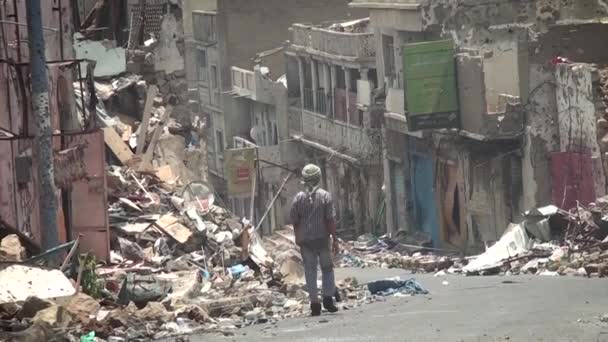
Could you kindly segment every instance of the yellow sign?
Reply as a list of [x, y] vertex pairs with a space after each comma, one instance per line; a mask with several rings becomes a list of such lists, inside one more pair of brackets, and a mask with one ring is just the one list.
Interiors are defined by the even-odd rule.
[[255, 148], [245, 148], [243, 149], [235, 149], [225, 150], [224, 154], [225, 170], [227, 177], [227, 187], [229, 195], [235, 195], [250, 194], [256, 172], [255, 167]]

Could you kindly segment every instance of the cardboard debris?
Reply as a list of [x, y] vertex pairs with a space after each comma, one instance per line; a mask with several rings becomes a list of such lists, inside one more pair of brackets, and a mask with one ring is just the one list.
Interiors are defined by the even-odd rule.
[[161, 181], [170, 184], [176, 183], [175, 182], [177, 178], [170, 165], [164, 165], [155, 169], [155, 172], [158, 177]]
[[155, 224], [157, 227], [167, 234], [176, 241], [182, 244], [186, 244], [193, 233], [190, 229], [179, 223], [179, 219], [171, 214], [167, 214], [162, 216]]

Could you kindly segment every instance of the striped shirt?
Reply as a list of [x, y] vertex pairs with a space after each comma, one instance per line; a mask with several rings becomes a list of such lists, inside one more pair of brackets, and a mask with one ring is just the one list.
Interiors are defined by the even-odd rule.
[[334, 205], [330, 193], [322, 189], [318, 189], [309, 196], [306, 192], [299, 192], [294, 198], [290, 212], [290, 217], [295, 229], [296, 243], [299, 245], [304, 242], [325, 239], [329, 237], [327, 226], [328, 223], [334, 223], [336, 217]]

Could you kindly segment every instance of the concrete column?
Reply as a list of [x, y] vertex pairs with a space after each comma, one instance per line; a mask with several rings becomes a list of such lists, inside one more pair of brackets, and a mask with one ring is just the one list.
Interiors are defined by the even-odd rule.
[[296, 57], [298, 62], [299, 79], [300, 91], [300, 101], [301, 99], [300, 107], [303, 108], [304, 104], [305, 78], [304, 67], [302, 58], [300, 57]]
[[346, 97], [347, 119], [347, 123], [350, 123], [350, 106], [356, 104], [351, 104], [349, 94], [351, 90], [351, 82], [352, 76], [350, 68], [345, 67], [344, 69], [345, 75], [345, 79]]
[[376, 28], [374, 30], [374, 38], [376, 49], [376, 67], [378, 78], [378, 83], [377, 87], [382, 88], [385, 86], [384, 81], [385, 70], [384, 63], [384, 51], [382, 41], [382, 33], [380, 29]]
[[314, 106], [315, 111], [317, 110], [318, 100], [317, 95], [317, 91], [319, 87], [318, 79], [317, 66], [317, 62], [313, 59], [312, 58], [310, 62], [311, 64], [312, 84], [313, 108]]
[[325, 114], [329, 116], [332, 112], [331, 105], [332, 101], [329, 101], [329, 97], [330, 98], [332, 94], [331, 85], [330, 68], [329, 64], [325, 63], [323, 65], [324, 83], [323, 88], [324, 86], [325, 94], [325, 104], [326, 102]]
[[332, 98], [331, 104], [332, 102], [331, 111], [331, 116], [334, 117], [336, 116], [335, 107], [335, 89], [337, 85], [337, 79], [338, 67], [335, 65], [331, 65], [330, 70], [331, 68], [330, 75], [330, 80], [331, 86], [330, 84], [331, 92], [331, 100]]
[[359, 70], [361, 78], [361, 80], [367, 81], [369, 80], [369, 76], [368, 73], [369, 69], [367, 68], [360, 68]]

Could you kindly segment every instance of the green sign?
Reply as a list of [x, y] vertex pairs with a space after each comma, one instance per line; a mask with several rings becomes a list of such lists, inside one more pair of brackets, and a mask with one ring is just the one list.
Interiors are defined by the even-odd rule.
[[451, 40], [438, 41], [408, 44], [403, 45], [403, 64], [405, 97], [409, 129], [413, 131], [425, 129], [460, 128], [460, 123], [454, 53], [454, 48]]

